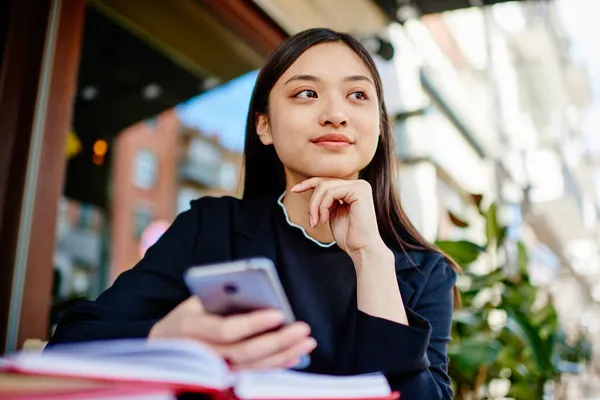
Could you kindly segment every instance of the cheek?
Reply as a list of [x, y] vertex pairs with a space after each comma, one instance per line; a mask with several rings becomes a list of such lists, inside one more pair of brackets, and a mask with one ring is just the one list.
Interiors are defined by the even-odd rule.
[[[311, 123], [313, 119], [307, 109], [296, 107], [291, 107], [277, 106], [272, 111], [272, 117], [270, 121], [273, 143], [277, 151], [283, 151], [289, 148], [293, 148], [298, 146], [309, 138], [311, 130]], [[314, 132], [314, 127], [312, 129]]]
[[365, 113], [364, 118], [360, 119], [357, 128], [360, 133], [361, 140], [363, 141], [364, 146], [370, 149], [376, 147], [379, 140], [380, 132], [380, 121], [379, 114]]
[[285, 165], [289, 160], [294, 158], [302, 144], [302, 141], [305, 141], [305, 132], [307, 131], [292, 118], [286, 118], [283, 120], [275, 120], [271, 122], [271, 128], [273, 145], [277, 154]]

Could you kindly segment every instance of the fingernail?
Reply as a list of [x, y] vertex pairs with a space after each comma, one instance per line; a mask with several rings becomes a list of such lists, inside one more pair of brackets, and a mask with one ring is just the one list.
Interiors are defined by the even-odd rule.
[[303, 369], [307, 368], [310, 364], [310, 356], [308, 355], [304, 355], [300, 357], [299, 361], [294, 367], [294, 369]]
[[296, 191], [299, 186], [299, 184], [294, 185], [290, 190], [293, 192]]
[[306, 354], [309, 353], [316, 348], [317, 344], [316, 340], [315, 339], [311, 337], [312, 338], [308, 338], [303, 344], [301, 348], [302, 352]]
[[313, 229], [316, 224], [314, 222], [314, 218], [311, 216], [309, 216], [309, 221], [311, 229], [312, 227]]
[[300, 360], [298, 359], [295, 359], [288, 361], [285, 365], [286, 368], [292, 368], [299, 364]]

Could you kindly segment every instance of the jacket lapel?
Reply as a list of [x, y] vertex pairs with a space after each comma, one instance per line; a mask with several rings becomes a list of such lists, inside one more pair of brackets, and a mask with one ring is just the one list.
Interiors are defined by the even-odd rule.
[[275, 264], [277, 256], [275, 236], [273, 231], [272, 216], [275, 209], [277, 198], [277, 194], [274, 194], [254, 199], [240, 201], [233, 211], [232, 218], [232, 244], [231, 242], [232, 259], [244, 259], [256, 257], [265, 257], [271, 259]]

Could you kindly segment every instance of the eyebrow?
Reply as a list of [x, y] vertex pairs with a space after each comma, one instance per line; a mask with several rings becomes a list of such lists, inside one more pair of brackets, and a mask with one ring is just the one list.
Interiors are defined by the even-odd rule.
[[[319, 78], [313, 75], [308, 75], [304, 74], [302, 75], [297, 75], [293, 76], [287, 80], [284, 84], [285, 85], [293, 81], [302, 81], [319, 82], [320, 80]], [[350, 82], [365, 81], [370, 83], [374, 86], [373, 80], [364, 75], [357, 74], [355, 75], [348, 76], [343, 79], [346, 82]]]

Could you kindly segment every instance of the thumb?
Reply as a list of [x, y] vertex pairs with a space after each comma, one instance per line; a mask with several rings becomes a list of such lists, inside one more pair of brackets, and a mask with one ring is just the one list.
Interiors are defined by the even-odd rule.
[[201, 301], [197, 296], [193, 295], [187, 299], [180, 304], [179, 308], [185, 310], [189, 312], [198, 313], [204, 313], [205, 311], [204, 307]]

